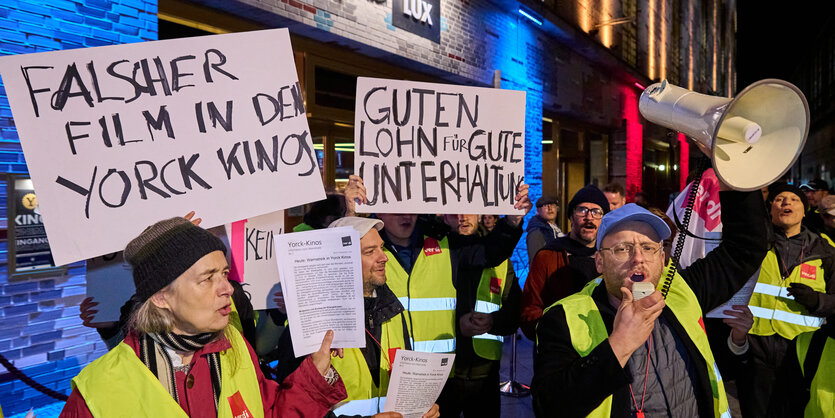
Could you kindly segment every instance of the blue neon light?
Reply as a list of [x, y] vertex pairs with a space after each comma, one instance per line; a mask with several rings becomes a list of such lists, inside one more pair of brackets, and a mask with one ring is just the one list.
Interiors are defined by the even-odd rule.
[[519, 7], [518, 12], [540, 26], [543, 24], [542, 20], [535, 17], [521, 8], [520, 9]]

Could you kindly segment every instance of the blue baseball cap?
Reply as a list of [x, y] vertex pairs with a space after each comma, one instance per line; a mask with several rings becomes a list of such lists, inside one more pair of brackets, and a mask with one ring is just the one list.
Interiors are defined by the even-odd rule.
[[600, 248], [603, 240], [609, 231], [616, 227], [616, 226], [625, 222], [642, 222], [648, 224], [656, 233], [662, 241], [671, 235], [671, 231], [667, 224], [659, 217], [640, 206], [634, 203], [629, 203], [616, 210], [609, 212], [603, 217], [597, 233], [597, 248]]

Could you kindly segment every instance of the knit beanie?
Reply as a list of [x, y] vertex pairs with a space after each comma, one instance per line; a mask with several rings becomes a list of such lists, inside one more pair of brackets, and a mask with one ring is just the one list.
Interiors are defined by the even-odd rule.
[[581, 189], [573, 196], [568, 205], [568, 216], [571, 216], [576, 206], [582, 203], [593, 203], [599, 205], [605, 214], [609, 212], [610, 208], [608, 200], [601, 190], [595, 186], [590, 184]]
[[143, 303], [154, 294], [171, 283], [204, 256], [215, 251], [227, 252], [221, 240], [209, 232], [194, 225], [184, 217], [175, 217], [158, 222], [147, 228], [127, 245], [124, 251], [124, 258], [133, 268], [133, 275], [138, 303]]
[[782, 192], [791, 192], [799, 197], [804, 207], [804, 211], [809, 211], [809, 205], [808, 200], [804, 191], [797, 187], [793, 185], [783, 182], [772, 183], [768, 188], [768, 193], [769, 191], [767, 202], [769, 206], [773, 203], [774, 199]]

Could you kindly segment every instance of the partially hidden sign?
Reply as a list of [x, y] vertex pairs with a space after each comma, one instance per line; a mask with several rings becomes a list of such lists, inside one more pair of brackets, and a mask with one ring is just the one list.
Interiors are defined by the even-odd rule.
[[284, 211], [279, 211], [224, 225], [229, 240], [231, 252], [231, 263], [230, 279], [247, 284], [245, 288], [252, 297], [252, 305], [255, 310], [269, 309], [277, 307], [273, 294], [281, 289], [274, 242], [275, 236], [284, 233]]
[[355, 113], [355, 173], [362, 178], [367, 191], [368, 205], [357, 205], [357, 211], [375, 213], [430, 213], [447, 214], [464, 213], [487, 214], [523, 214], [513, 208], [517, 188], [524, 180], [525, 142], [525, 92], [508, 90], [370, 78], [358, 78]]
[[31, 177], [38, 191], [38, 199], [55, 261], [59, 265], [120, 250], [148, 225], [167, 217], [180, 216], [193, 210], [211, 227], [325, 198], [311, 139], [287, 29], [261, 31], [3, 57], [0, 68]]

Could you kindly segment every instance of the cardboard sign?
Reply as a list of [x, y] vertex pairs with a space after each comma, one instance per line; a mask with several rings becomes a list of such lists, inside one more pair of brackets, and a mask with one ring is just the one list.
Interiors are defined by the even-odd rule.
[[124, 249], [125, 244], [153, 222], [195, 210], [204, 221], [203, 226], [211, 227], [325, 198], [313, 147], [287, 29], [271, 30], [1, 57], [0, 70], [41, 209], [55, 262], [59, 265]]
[[230, 278], [248, 285], [244, 289], [251, 294], [253, 309], [258, 310], [276, 308], [273, 294], [280, 289], [279, 271], [275, 255], [274, 239], [276, 235], [282, 234], [284, 229], [284, 211], [276, 212], [225, 225], [227, 235], [231, 249]]
[[357, 206], [357, 211], [379, 213], [428, 213], [449, 214], [466, 213], [489, 214], [523, 214], [513, 208], [517, 187], [524, 181], [525, 139], [525, 92], [508, 90], [369, 78], [358, 78], [355, 112], [355, 173], [364, 179], [369, 204]]

